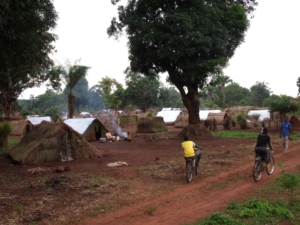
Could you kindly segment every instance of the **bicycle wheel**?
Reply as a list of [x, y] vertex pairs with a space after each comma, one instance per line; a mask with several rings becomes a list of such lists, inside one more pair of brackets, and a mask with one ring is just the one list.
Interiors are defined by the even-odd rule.
[[268, 175], [270, 175], [274, 172], [275, 162], [274, 157], [272, 156], [270, 156], [270, 160], [266, 167], [266, 171]]
[[190, 161], [186, 162], [186, 179], [189, 184], [192, 180], [193, 176], [193, 168], [192, 163], [193, 162]]
[[261, 165], [262, 161], [260, 160], [256, 160], [254, 165], [253, 172], [253, 177], [256, 183], [257, 182], [261, 179], [262, 174], [261, 167]]

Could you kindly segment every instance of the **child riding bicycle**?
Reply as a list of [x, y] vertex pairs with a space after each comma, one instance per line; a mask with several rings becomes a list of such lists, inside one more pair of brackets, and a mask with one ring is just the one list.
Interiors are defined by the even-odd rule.
[[256, 146], [255, 149], [256, 155], [255, 157], [261, 156], [264, 161], [268, 163], [270, 158], [270, 155], [267, 147], [269, 146], [269, 147], [273, 152], [273, 149], [271, 145], [271, 139], [269, 135], [268, 134], [268, 129], [265, 127], [264, 126], [260, 134], [258, 135], [257, 140]]
[[[184, 153], [184, 158], [187, 159], [191, 159], [196, 158], [196, 164], [197, 166], [199, 162], [201, 157], [202, 152], [202, 148], [194, 143], [193, 141], [189, 140], [189, 138], [186, 134], [184, 137], [184, 142], [181, 143]], [[196, 148], [200, 150], [196, 150], [193, 148]]]

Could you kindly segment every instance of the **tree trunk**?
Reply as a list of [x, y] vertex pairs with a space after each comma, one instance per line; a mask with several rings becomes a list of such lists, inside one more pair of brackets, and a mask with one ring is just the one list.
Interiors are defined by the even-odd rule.
[[187, 86], [188, 91], [186, 94], [183, 88], [184, 87], [178, 87], [175, 85], [179, 90], [181, 94], [181, 96], [183, 103], [187, 109], [188, 110], [189, 120], [188, 124], [199, 124], [200, 122], [199, 112], [200, 104], [198, 93], [198, 86], [195, 84], [189, 84], [188, 88]]
[[8, 103], [4, 105], [4, 120], [11, 118], [10, 117], [11, 112], [12, 108], [12, 103], [10, 104]]
[[69, 113], [68, 118], [73, 118], [74, 112], [74, 108], [75, 96], [72, 95], [72, 93], [69, 93], [68, 96], [68, 109]]

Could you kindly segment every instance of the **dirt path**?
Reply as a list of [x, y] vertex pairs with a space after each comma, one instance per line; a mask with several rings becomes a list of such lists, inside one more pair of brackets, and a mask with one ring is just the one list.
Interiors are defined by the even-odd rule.
[[[269, 177], [265, 172], [261, 180], [257, 183], [253, 181], [252, 175], [253, 161], [237, 168], [225, 171], [216, 176], [196, 182], [195, 181], [183, 187], [176, 189], [169, 193], [145, 201], [130, 207], [123, 207], [118, 210], [94, 218], [90, 218], [78, 224], [79, 225], [113, 224], [124, 225], [128, 224], [133, 225], [145, 224], [154, 225], [160, 224], [169, 225], [183, 224], [189, 222], [196, 222], [209, 215], [213, 212], [220, 211], [224, 209], [228, 203], [235, 201], [239, 202], [253, 197], [253, 191], [259, 189], [280, 175], [282, 169], [276, 166], [273, 175]], [[289, 171], [295, 171], [299, 165], [300, 152], [298, 146], [289, 149], [288, 157], [279, 151], [274, 154], [276, 163], [280, 163], [287, 166], [284, 170]], [[154, 211], [153, 214], [146, 212], [152, 209]]]

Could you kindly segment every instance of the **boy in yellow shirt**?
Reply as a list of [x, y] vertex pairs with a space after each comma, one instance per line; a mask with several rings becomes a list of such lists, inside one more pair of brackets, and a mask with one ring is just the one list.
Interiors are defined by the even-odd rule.
[[[196, 159], [197, 166], [199, 162], [201, 157], [202, 152], [202, 148], [194, 143], [193, 141], [189, 140], [189, 138], [186, 134], [184, 137], [184, 142], [181, 143], [184, 153], [184, 158], [187, 159], [196, 157], [197, 161]], [[196, 148], [201, 149], [195, 151], [194, 148]]]

